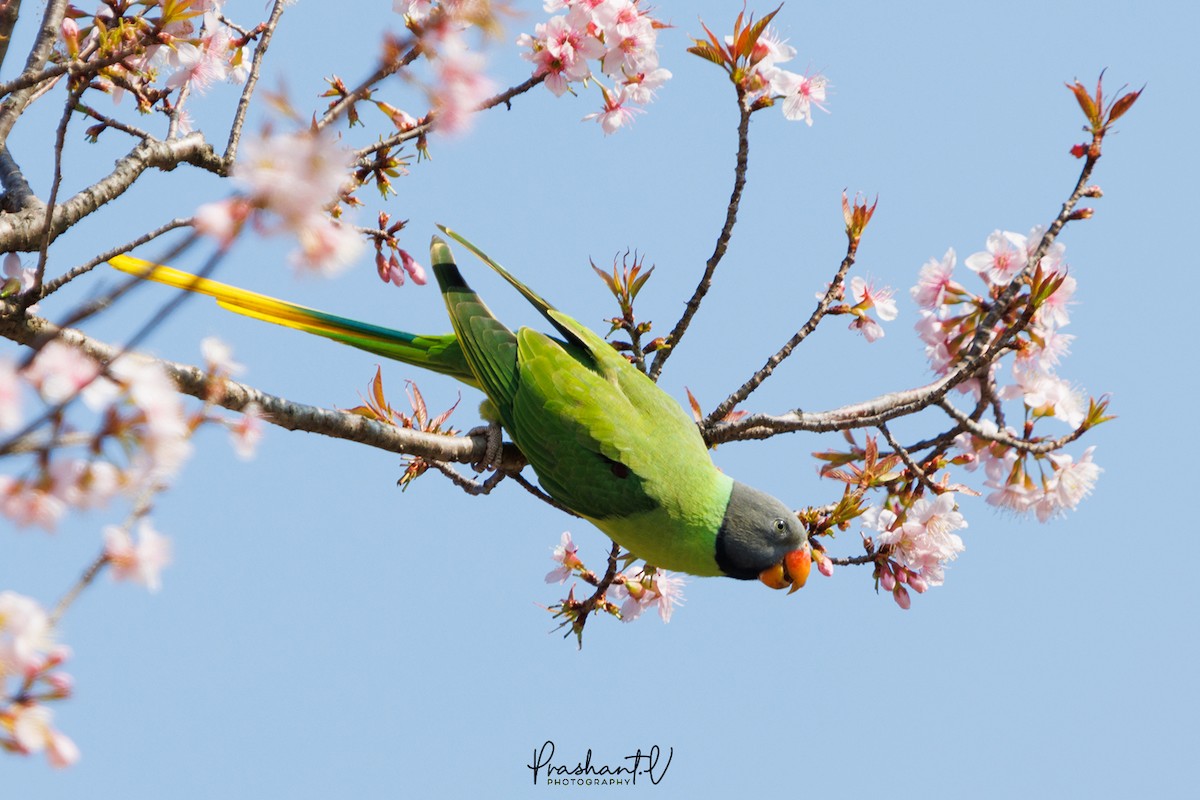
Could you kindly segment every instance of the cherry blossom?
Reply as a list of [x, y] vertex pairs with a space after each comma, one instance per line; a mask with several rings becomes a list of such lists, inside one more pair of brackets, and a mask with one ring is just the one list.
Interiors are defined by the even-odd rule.
[[894, 320], [898, 313], [893, 290], [887, 287], [878, 289], [859, 276], [855, 276], [850, 283], [851, 294], [855, 303], [851, 310], [856, 315], [849, 328], [860, 331], [869, 342], [873, 342], [884, 336], [883, 328], [867, 312], [874, 307], [879, 318], [885, 321]]
[[906, 513], [904, 521], [900, 522], [895, 512], [889, 509], [870, 508], [863, 516], [863, 526], [879, 531], [876, 540], [879, 544], [893, 546], [893, 558], [909, 570], [920, 574], [926, 585], [936, 586], [943, 583], [943, 564], [956, 558], [965, 548], [961, 538], [953, 531], [967, 527], [967, 523], [957, 509], [953, 492], [944, 492], [932, 499], [923, 497], [915, 501]]
[[647, 578], [642, 572], [637, 576], [627, 577], [624, 583], [616, 584], [610, 589], [610, 599], [614, 602], [622, 601], [620, 611], [622, 621], [630, 622], [637, 618], [645, 609], [657, 607], [663, 623], [669, 622], [675, 606], [684, 604], [682, 590], [686, 582], [682, 576], [669, 574], [661, 570], [656, 570], [652, 577]]
[[226, 375], [236, 374], [244, 371], [244, 366], [233, 360], [231, 347], [216, 337], [211, 336], [202, 339], [200, 345], [202, 354], [209, 371], [215, 373]]
[[251, 460], [255, 456], [258, 445], [264, 435], [264, 419], [260, 407], [255, 403], [251, 403], [243, 409], [241, 414], [236, 421], [226, 423], [229, 428], [232, 442], [236, 455], [243, 460]]
[[10, 432], [15, 430], [20, 426], [22, 419], [22, 388], [24, 384], [15, 366], [9, 358], [0, 358], [0, 432]]
[[[326, 132], [303, 131], [283, 134], [268, 133], [246, 142], [232, 172], [233, 179], [246, 191], [246, 201], [252, 209], [273, 214], [280, 222], [276, 229], [290, 232], [297, 237], [301, 248], [292, 255], [292, 263], [330, 275], [351, 263], [361, 251], [364, 243], [353, 229], [330, 219], [326, 209], [335, 203], [349, 180], [350, 153]], [[237, 232], [249, 211], [238, 202], [225, 202], [201, 207], [198, 215], [202, 231], [215, 236], [225, 244]]]
[[814, 106], [828, 113], [823, 103], [826, 99], [827, 80], [823, 75], [804, 76], [780, 70], [780, 75], [771, 83], [783, 97], [782, 109], [785, 117], [790, 120], [803, 120], [810, 128], [813, 123], [812, 110]]
[[106, 526], [104, 530], [105, 554], [112, 569], [113, 577], [117, 580], [127, 580], [142, 584], [154, 593], [161, 588], [160, 571], [170, 563], [170, 549], [169, 540], [157, 532], [145, 518], [138, 523], [136, 544], [126, 528], [115, 526]]
[[584, 116], [584, 120], [597, 120], [608, 135], [630, 123], [637, 108], [653, 100], [656, 90], [672, 77], [670, 71], [660, 67], [657, 49], [657, 22], [633, 0], [573, 0], [569, 2], [549, 2], [544, 5], [548, 12], [566, 12], [535, 26], [534, 34], [522, 33], [517, 40], [517, 45], [528, 50], [522, 56], [534, 64], [534, 76], [543, 77], [546, 88], [557, 96], [573, 91], [572, 85], [594, 81], [593, 62], [602, 74], [612, 79], [614, 85], [611, 89], [596, 82], [605, 100], [604, 110]]
[[1054, 477], [1047, 489], [1047, 494], [1053, 494], [1058, 509], [1073, 509], [1087, 496], [1091, 493], [1102, 469], [1092, 461], [1095, 446], [1089, 446], [1077, 462], [1069, 454], [1057, 453], [1048, 456], [1055, 468]]
[[436, 127], [443, 133], [460, 134], [468, 130], [474, 114], [480, 105], [496, 92], [496, 84], [484, 74], [485, 60], [481, 54], [471, 51], [458, 31], [446, 30], [437, 45], [437, 85], [434, 90]]
[[583, 119], [587, 120], [594, 119], [600, 123], [606, 135], [616, 132], [620, 128], [631, 124], [635, 113], [640, 113], [641, 109], [633, 108], [624, 106], [628, 99], [627, 93], [623, 86], [611, 91], [601, 86], [605, 102], [604, 110], [586, 115]]
[[93, 359], [74, 347], [56, 339], [46, 344], [39, 352], [25, 372], [25, 377], [40, 393], [45, 401], [56, 404], [64, 402], [73, 397], [94, 381], [99, 372], [99, 366]]
[[8, 518], [19, 527], [39, 526], [48, 533], [53, 533], [66, 510], [66, 505], [61, 498], [42, 487], [4, 475], [0, 475], [0, 514]]
[[[15, 253], [7, 253], [3, 259], [4, 288], [6, 295], [10, 290], [14, 293], [23, 293], [31, 289], [35, 283], [35, 271], [30, 268], [23, 267], [19, 256]], [[36, 314], [39, 309], [39, 305], [35, 303], [27, 307], [27, 314]]]
[[14, 743], [22, 752], [29, 753], [46, 752], [48, 762], [55, 768], [63, 768], [73, 765], [79, 758], [80, 754], [78, 748], [72, 740], [51, 726], [52, 713], [45, 705], [34, 702], [13, 703], [8, 712], [1, 712], [12, 718], [6, 721], [5, 727], [10, 727]]
[[913, 299], [922, 309], [934, 311], [943, 305], [947, 293], [957, 286], [951, 278], [956, 262], [956, 254], [953, 248], [949, 248], [941, 260], [932, 259], [921, 268], [918, 278], [918, 283], [909, 291]]
[[0, 592], [0, 680], [10, 675], [22, 675], [41, 666], [46, 652], [52, 647], [51, 629], [48, 616], [39, 604], [31, 598], [8, 590]]
[[545, 576], [546, 583], [563, 583], [572, 575], [574, 570], [583, 566], [577, 555], [577, 549], [569, 532], [564, 531], [561, 536], [560, 544], [553, 549], [552, 559], [560, 565]]
[[996, 230], [987, 239], [986, 250], [972, 254], [964, 260], [965, 266], [979, 274], [994, 285], [1005, 286], [1019, 273], [1024, 269], [1027, 263], [1027, 237], [1012, 232]]

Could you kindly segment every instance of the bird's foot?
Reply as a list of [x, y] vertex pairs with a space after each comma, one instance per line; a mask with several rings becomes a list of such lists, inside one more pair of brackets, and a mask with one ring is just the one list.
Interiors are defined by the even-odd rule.
[[476, 473], [481, 473], [493, 468], [499, 461], [502, 453], [503, 441], [502, 427], [498, 424], [493, 422], [486, 425], [477, 427], [467, 432], [467, 436], [486, 436], [487, 442], [484, 457], [479, 461], [471, 465]]

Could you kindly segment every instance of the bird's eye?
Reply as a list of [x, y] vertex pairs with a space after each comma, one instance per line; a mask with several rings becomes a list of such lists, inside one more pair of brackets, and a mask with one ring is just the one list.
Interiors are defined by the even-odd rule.
[[787, 529], [786, 522], [782, 519], [776, 518], [773, 524], [774, 529], [777, 533], [782, 534], [786, 533]]

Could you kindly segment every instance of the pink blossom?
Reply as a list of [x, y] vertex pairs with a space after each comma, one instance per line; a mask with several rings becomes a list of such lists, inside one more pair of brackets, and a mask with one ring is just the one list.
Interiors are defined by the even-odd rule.
[[[1039, 263], [1042, 269], [1048, 273], [1062, 273], [1065, 269], [1065, 245], [1057, 240], [1049, 246]], [[1046, 231], [1045, 226], [1039, 225], [1032, 228], [1026, 238], [1026, 246], [1027, 260], [1032, 258]]]
[[624, 583], [614, 585], [610, 590], [611, 599], [615, 602], [623, 599], [620, 610], [622, 621], [630, 622], [637, 618], [645, 609], [656, 607], [663, 622], [669, 622], [675, 606], [683, 604], [682, 589], [686, 582], [682, 576], [669, 574], [661, 570], [656, 570], [652, 577], [648, 578], [641, 572], [637, 577], [629, 576]]
[[580, 27], [573, 26], [567, 16], [558, 16], [536, 26], [534, 36], [523, 35], [517, 44], [532, 48], [532, 52], [524, 56], [535, 63], [534, 75], [544, 75], [546, 85], [556, 96], [560, 96], [568, 90], [569, 83], [583, 80], [591, 76], [587, 60], [596, 58], [603, 54], [604, 46], [590, 31], [586, 24]]
[[648, 72], [638, 73], [626, 78], [624, 84], [628, 96], [631, 102], [643, 105], [650, 103], [654, 98], [656, 90], [672, 77], [672, 73], [664, 68], [657, 68]]
[[22, 389], [23, 383], [15, 366], [9, 358], [0, 358], [0, 432], [10, 432], [15, 430], [20, 426], [23, 417], [21, 408], [22, 404]]
[[335, 201], [349, 178], [350, 154], [330, 133], [306, 131], [285, 134], [268, 133], [245, 142], [232, 172], [234, 180], [245, 189], [248, 197], [254, 205], [277, 214], [289, 230], [298, 231], [310, 225], [314, 217], [323, 217], [325, 208]]
[[98, 460], [85, 465], [79, 473], [74, 504], [80, 509], [93, 509], [105, 506], [122, 489], [122, 477], [117, 467], [108, 461]]
[[1037, 326], [1036, 337], [1027, 348], [1018, 351], [1017, 358], [1024, 365], [1019, 369], [1027, 369], [1042, 372], [1049, 372], [1066, 355], [1070, 353], [1070, 346], [1075, 337], [1070, 334], [1064, 334], [1053, 328], [1044, 328]]
[[[14, 285], [18, 288], [18, 293], [23, 293], [32, 289], [36, 281], [35, 272], [32, 268], [26, 268], [22, 266], [20, 258], [17, 253], [11, 252], [5, 255], [3, 263], [3, 272], [6, 279], [4, 283]], [[35, 303], [28, 306], [26, 310], [28, 314], [36, 314], [39, 309], [39, 304]]]
[[571, 534], [565, 531], [561, 536], [560, 544], [553, 549], [552, 559], [560, 565], [545, 576], [546, 583], [563, 583], [572, 575], [575, 568], [584, 566], [577, 555], [577, 548], [572, 540]]
[[477, 108], [495, 92], [495, 84], [484, 73], [485, 60], [482, 55], [470, 51], [464, 39], [457, 32], [447, 31], [438, 44], [437, 66], [438, 84], [434, 90], [436, 116], [435, 121], [437, 129], [445, 133], [460, 134], [466, 131]]
[[236, 374], [244, 371], [244, 366], [233, 360], [231, 347], [216, 337], [209, 336], [202, 339], [200, 346], [207, 368], [211, 372], [226, 375]]
[[1039, 499], [1031, 487], [1026, 485], [1021, 476], [1015, 476], [1004, 481], [990, 480], [985, 483], [986, 486], [995, 490], [985, 498], [985, 502], [998, 508], [1018, 514], [1025, 514], [1036, 504]]
[[355, 261], [365, 246], [361, 237], [352, 228], [338, 223], [323, 215], [311, 217], [297, 233], [300, 250], [293, 252], [290, 259], [293, 264], [306, 268], [312, 272], [326, 276], [336, 274]]
[[1036, 368], [1036, 364], [1019, 360], [1014, 363], [1013, 372], [1017, 383], [1013, 386], [1005, 386], [1000, 395], [1006, 399], [1021, 396], [1026, 406], [1040, 416], [1054, 416], [1072, 427], [1077, 427], [1082, 424], [1085, 412], [1084, 397], [1068, 381], [1052, 373]]
[[49, 533], [53, 533], [67, 508], [62, 498], [41, 487], [35, 486], [23, 481], [17, 481], [8, 476], [0, 475], [0, 515], [7, 517], [20, 528], [35, 525]]
[[954, 283], [951, 276], [956, 263], [956, 254], [953, 248], [949, 248], [941, 260], [932, 259], [921, 268], [917, 283], [910, 291], [912, 298], [921, 308], [933, 311], [943, 304], [946, 294]]
[[1048, 297], [1038, 309], [1034, 318], [1035, 322], [1045, 327], [1063, 327], [1069, 323], [1069, 306], [1073, 304], [1072, 297], [1077, 287], [1077, 281], [1072, 275], [1066, 275], [1062, 283], [1055, 292]]
[[969, 269], [978, 273], [991, 284], [1002, 286], [1006, 285], [1027, 266], [1027, 239], [1022, 235], [1007, 231], [995, 230], [988, 238], [986, 244], [986, 252], [977, 252], [967, 257], [964, 262]]
[[259, 443], [263, 436], [264, 424], [261, 409], [256, 403], [250, 403], [243, 409], [239, 418], [234, 422], [228, 423], [231, 435], [231, 439], [236, 455], [243, 460], [249, 460], [254, 457]]
[[9, 710], [12, 715], [11, 728], [13, 739], [18, 747], [26, 753], [46, 752], [48, 761], [54, 768], [63, 768], [73, 765], [79, 758], [79, 750], [71, 739], [53, 728], [51, 710], [42, 704], [33, 702], [29, 703], [14, 704]]
[[1048, 456], [1056, 469], [1047, 491], [1052, 492], [1059, 508], [1073, 509], [1087, 496], [1091, 493], [1102, 469], [1091, 460], [1096, 446], [1090, 446], [1077, 461], [1067, 454], [1053, 454]]
[[648, 18], [640, 17], [641, 22], [627, 34], [622, 35], [612, 31], [606, 40], [607, 48], [601, 60], [601, 70], [610, 77], [618, 78], [625, 74], [635, 74], [658, 68], [658, 56], [656, 48], [657, 33]]
[[393, 11], [404, 16], [413, 23], [420, 23], [427, 19], [431, 13], [434, 5], [432, 0], [393, 0]]
[[205, 204], [197, 208], [193, 216], [192, 224], [196, 232], [216, 239], [222, 247], [228, 247], [240, 232], [251, 209], [243, 198], [232, 198]]
[[23, 675], [29, 671], [39, 669], [43, 663], [45, 654], [52, 646], [52, 634], [48, 616], [39, 604], [31, 598], [9, 591], [2, 591], [0, 595], [0, 682], [8, 675]]
[[622, 127], [632, 123], [635, 113], [640, 113], [640, 109], [624, 107], [629, 98], [624, 87], [620, 87], [613, 91], [601, 87], [605, 102], [604, 110], [586, 115], [583, 120], [594, 119], [601, 124], [603, 130], [606, 135], [613, 133]]
[[894, 298], [894, 290], [888, 286], [878, 289], [861, 277], [855, 276], [850, 283], [851, 293], [855, 303], [855, 308], [865, 311], [875, 307], [876, 313], [881, 320], [888, 321], [894, 320], [899, 313]]
[[211, 36], [201, 41], [199, 45], [186, 42], [177, 42], [171, 52], [168, 61], [175, 69], [166, 82], [167, 88], [179, 88], [188, 83], [203, 94], [214, 82], [224, 81], [228, 75], [226, 47], [229, 37], [222, 26]]
[[147, 519], [141, 519], [138, 524], [136, 545], [128, 530], [117, 526], [106, 526], [104, 530], [105, 554], [111, 566], [114, 578], [118, 580], [129, 580], [144, 585], [153, 593], [161, 588], [160, 571], [170, 563], [170, 541], [153, 529]]
[[812, 111], [813, 106], [828, 113], [828, 111], [823, 104], [826, 98], [827, 79], [821, 75], [805, 76], [780, 70], [780, 74], [772, 83], [783, 97], [782, 109], [785, 117], [790, 120], [804, 120], [809, 127], [813, 125]]
[[911, 606], [911, 598], [906, 588], [901, 585], [897, 585], [893, 591], [893, 596], [898, 606], [905, 610], [909, 610]]
[[863, 514], [863, 526], [875, 523], [878, 544], [894, 546], [894, 559], [911, 572], [920, 574], [927, 585], [940, 585], [943, 581], [943, 564], [956, 558], [964, 549], [963, 541], [954, 531], [968, 526], [957, 509], [953, 492], [945, 492], [933, 498], [921, 497], [909, 508], [902, 523], [898, 523], [896, 515], [889, 510], [882, 510], [873, 515]]
[[384, 260], [381, 254], [377, 256], [380, 278], [397, 286], [404, 286], [406, 273], [417, 285], [424, 285], [427, 280], [426, 272], [421, 264], [406, 250], [400, 249], [398, 258], [395, 254]]
[[41, 349], [25, 372], [26, 379], [36, 387], [46, 401], [55, 404], [64, 402], [74, 396], [95, 379], [99, 371], [99, 366], [93, 359], [76, 348], [56, 339], [51, 341]]
[[873, 318], [864, 315], [855, 318], [849, 326], [849, 330], [858, 330], [870, 344], [885, 336], [883, 328]]

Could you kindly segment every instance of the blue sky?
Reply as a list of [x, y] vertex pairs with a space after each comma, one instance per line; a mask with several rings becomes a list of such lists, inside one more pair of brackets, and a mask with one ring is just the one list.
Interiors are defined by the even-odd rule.
[[[688, 386], [708, 408], [742, 382], [801, 323], [842, 256], [841, 190], [880, 196], [855, 270], [899, 289], [901, 315], [874, 346], [831, 319], [751, 401], [751, 410], [824, 409], [928, 380], [908, 292], [922, 263], [954, 246], [962, 258], [998, 227], [1022, 232], [1054, 218], [1079, 169], [1066, 150], [1081, 139], [1082, 116], [1062, 83], [1107, 71], [1109, 86], [1149, 86], [1107, 145], [1094, 179], [1105, 191], [1092, 220], [1071, 225], [1061, 239], [1079, 286], [1069, 332], [1079, 337], [1061, 371], [1094, 395], [1110, 393], [1117, 420], [1087, 435], [1104, 470], [1094, 495], [1070, 516], [1042, 526], [963, 498], [966, 549], [945, 580], [903, 612], [851, 567], [788, 598], [751, 583], [693, 579], [672, 622], [593, 620], [581, 651], [554, 631], [545, 607], [560, 595], [542, 582], [561, 531], [571, 529], [585, 559], [601, 562], [605, 539], [508, 484], [488, 498], [469, 498], [432, 473], [401, 494], [397, 456], [315, 436], [270, 429], [255, 461], [239, 462], [218, 431], [204, 433], [179, 485], [156, 501], [153, 518], [176, 548], [160, 594], [102, 579], [64, 619], [78, 696], [56, 708], [56, 720], [84, 751], [78, 766], [58, 774], [37, 760], [0, 760], [4, 796], [157, 798], [585, 796], [585, 790], [533, 785], [527, 763], [550, 740], [560, 761], [617, 764], [640, 748], [674, 748], [662, 783], [609, 791], [695, 797], [725, 793], [960, 797], [1186, 797], [1194, 790], [1196, 610], [1186, 495], [1196, 443], [1187, 402], [1197, 391], [1190, 305], [1193, 159], [1197, 11], [1189, 4], [862, 4], [786, 4], [777, 26], [799, 52], [794, 65], [829, 75], [831, 111], [810, 129], [768, 111], [754, 117], [747, 197], [715, 290], [661, 382], [679, 400]], [[676, 76], [632, 129], [608, 137], [581, 119], [598, 101], [536, 92], [481, 117], [467, 139], [432, 142], [434, 160], [414, 166], [392, 206], [418, 253], [439, 221], [462, 231], [567, 313], [597, 326], [615, 311], [588, 266], [635, 247], [656, 265], [639, 313], [669, 329], [711, 249], [728, 199], [736, 141], [734, 95], [719, 70], [683, 52], [700, 19], [719, 32], [731, 27], [735, 4], [659, 2], [662, 61]], [[200, 337], [217, 334], [233, 346], [250, 384], [304, 403], [352, 407], [374, 374], [378, 358], [225, 314], [206, 302], [189, 303], [146, 346], [159, 356], [196, 363]], [[220, 277], [350, 316], [426, 333], [448, 329], [434, 288], [383, 288], [367, 262], [334, 282], [292, 281], [281, 243], [239, 245]], [[299, 2], [281, 25], [265, 83], [317, 108], [325, 74], [365, 75], [380, 26], [396, 26], [387, 2], [351, 17], [341, 4]], [[1, 532], [0, 585], [52, 603], [92, 557], [111, 514], [73, 520], [56, 534]], [[147, 177], [123, 205], [86, 222], [51, 253], [69, 266], [228, 190], [183, 170]], [[817, 479], [811, 452], [838, 445], [840, 437], [795, 434], [765, 443], [723, 445], [714, 456], [724, 470], [797, 506], [829, 501], [838, 487]], [[13, 134], [18, 160], [43, 187], [54, 107]], [[539, 324], [521, 298], [464, 256], [464, 272], [503, 320]], [[510, 86], [528, 75], [509, 42], [544, 16], [536, 3], [492, 50], [495, 79]], [[455, 402], [459, 385], [389, 362], [383, 376], [394, 393], [412, 377], [435, 409]], [[76, 136], [67, 163], [81, 183], [121, 153], [123, 142], [84, 147]], [[94, 330], [117, 338], [166, 295], [149, 289]], [[201, 126], [219, 132], [232, 111], [232, 91], [207, 95]], [[464, 388], [454, 424], [473, 427], [478, 396]], [[902, 438], [936, 430], [934, 414], [895, 428]], [[262, 4], [229, 2], [229, 15], [247, 22]], [[854, 529], [833, 545], [836, 554], [857, 552]]]

